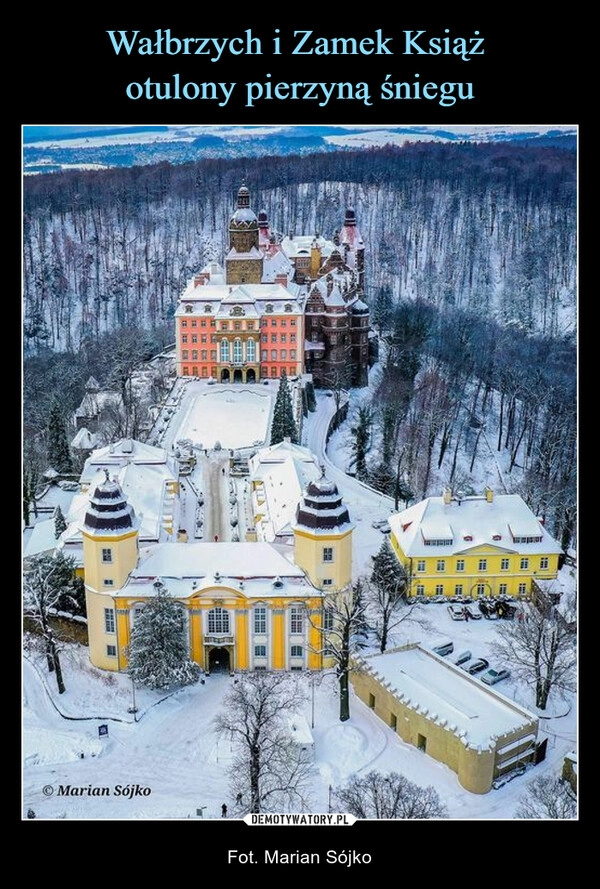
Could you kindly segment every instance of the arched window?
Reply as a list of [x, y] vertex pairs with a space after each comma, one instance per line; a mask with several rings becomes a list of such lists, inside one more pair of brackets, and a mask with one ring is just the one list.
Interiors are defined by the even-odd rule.
[[256, 358], [256, 345], [255, 340], [249, 339], [246, 344], [247, 354], [247, 362], [255, 362]]
[[230, 632], [230, 626], [229, 613], [224, 609], [220, 607], [215, 607], [208, 612], [208, 633], [221, 633], [226, 634]]
[[220, 360], [225, 363], [229, 361], [229, 341], [225, 338], [221, 340], [220, 349]]
[[233, 345], [233, 359], [234, 363], [242, 363], [242, 344], [240, 339], [235, 339]]

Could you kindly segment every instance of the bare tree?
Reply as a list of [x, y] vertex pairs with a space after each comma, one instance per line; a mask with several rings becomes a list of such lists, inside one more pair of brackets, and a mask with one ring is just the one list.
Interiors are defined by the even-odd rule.
[[536, 705], [541, 711], [546, 708], [551, 691], [573, 691], [576, 683], [575, 668], [577, 659], [575, 646], [576, 634], [574, 623], [569, 621], [552, 606], [542, 601], [538, 606], [531, 604], [523, 605], [523, 617], [499, 628], [498, 640], [494, 646], [497, 654], [513, 666], [513, 672], [535, 687]]
[[355, 668], [352, 656], [361, 648], [361, 639], [364, 635], [367, 624], [366, 617], [367, 604], [364, 596], [365, 588], [364, 580], [358, 578], [351, 589], [327, 596], [324, 608], [323, 637], [323, 647], [322, 652], [326, 658], [331, 658], [334, 662], [339, 685], [340, 699], [340, 721], [347, 721], [350, 717], [349, 694], [349, 679], [351, 671]]
[[65, 592], [72, 584], [74, 576], [74, 560], [59, 552], [55, 556], [45, 555], [32, 559], [24, 574], [23, 586], [24, 612], [37, 626], [39, 634], [43, 641], [49, 673], [55, 673], [59, 695], [65, 692], [65, 688], [59, 655], [59, 640], [51, 623], [51, 614], [59, 608], [59, 604]]
[[379, 551], [373, 558], [373, 568], [368, 584], [367, 600], [370, 610], [374, 613], [376, 632], [380, 645], [380, 651], [384, 652], [387, 647], [389, 635], [400, 623], [409, 618], [415, 606], [408, 605], [406, 600], [407, 578], [405, 571], [393, 551], [387, 536], [383, 541]]
[[429, 819], [447, 817], [447, 812], [433, 786], [421, 787], [400, 774], [393, 772], [384, 774], [374, 770], [363, 776], [353, 776], [346, 785], [335, 789], [333, 798], [338, 811], [347, 812], [363, 819]]
[[230, 771], [231, 786], [234, 797], [245, 810], [254, 813], [306, 807], [305, 788], [311, 765], [310, 757], [293, 739], [288, 717], [298, 711], [305, 698], [304, 693], [287, 673], [260, 673], [240, 674], [224, 699], [223, 711], [215, 719], [217, 734], [230, 738], [235, 748], [235, 755]]
[[577, 815], [577, 796], [568, 781], [558, 776], [539, 776], [531, 781], [526, 791], [522, 796], [515, 814], [517, 818], [532, 819], [575, 819]]

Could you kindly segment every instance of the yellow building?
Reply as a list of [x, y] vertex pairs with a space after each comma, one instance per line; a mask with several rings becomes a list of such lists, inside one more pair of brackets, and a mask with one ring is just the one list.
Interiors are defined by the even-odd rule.
[[535, 715], [427, 649], [413, 644], [360, 660], [360, 669], [351, 672], [351, 681], [358, 697], [369, 707], [406, 743], [411, 744], [456, 772], [460, 784], [468, 791], [481, 794], [490, 791], [494, 780], [533, 760], [535, 756], [539, 720]]
[[519, 495], [497, 495], [487, 487], [483, 496], [464, 497], [454, 496], [448, 488], [441, 497], [430, 497], [389, 518], [392, 546], [407, 575], [409, 596], [479, 597], [530, 597], [533, 581], [556, 579], [561, 549]]
[[104, 480], [90, 489], [87, 509], [81, 525], [85, 578], [90, 658], [93, 664], [105, 670], [126, 670], [131, 628], [150, 597], [156, 596], [156, 584], [161, 583], [185, 611], [190, 655], [204, 670], [312, 670], [322, 668], [321, 619], [327, 592], [338, 592], [350, 583], [352, 524], [335, 485], [323, 478], [310, 482], [297, 507], [293, 547], [262, 542], [163, 542], [140, 547], [138, 521], [118, 482], [106, 471]]

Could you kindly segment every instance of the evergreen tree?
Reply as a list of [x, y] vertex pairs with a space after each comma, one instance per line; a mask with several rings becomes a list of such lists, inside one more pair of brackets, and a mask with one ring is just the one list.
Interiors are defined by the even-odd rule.
[[358, 410], [358, 414], [355, 424], [351, 429], [353, 440], [352, 444], [353, 462], [356, 472], [356, 477], [361, 480], [366, 480], [368, 476], [366, 457], [370, 441], [371, 428], [373, 419], [371, 409], [367, 406], [361, 406]]
[[133, 681], [154, 689], [166, 689], [174, 685], [184, 685], [194, 683], [200, 676], [200, 667], [190, 660], [186, 636], [184, 611], [181, 605], [171, 598], [166, 588], [159, 580], [155, 584], [156, 595], [148, 600], [132, 629], [127, 654], [129, 665], [129, 673]]
[[377, 555], [373, 557], [373, 567], [370, 579], [370, 603], [375, 609], [378, 617], [377, 632], [380, 644], [380, 651], [384, 652], [387, 646], [389, 633], [398, 623], [407, 618], [412, 610], [405, 608], [405, 598], [407, 578], [404, 570], [393, 551], [387, 536], [383, 542]]
[[54, 529], [55, 538], [58, 539], [62, 533], [66, 530], [67, 524], [65, 518], [59, 505], [58, 505], [55, 512], [54, 521]]
[[278, 444], [288, 436], [293, 444], [299, 444], [299, 439], [297, 427], [295, 422], [291, 395], [287, 378], [284, 370], [282, 373], [273, 412], [270, 445]]
[[50, 409], [47, 430], [47, 452], [48, 464], [59, 473], [69, 473], [73, 471], [72, 462], [61, 409], [57, 401], [54, 401]]

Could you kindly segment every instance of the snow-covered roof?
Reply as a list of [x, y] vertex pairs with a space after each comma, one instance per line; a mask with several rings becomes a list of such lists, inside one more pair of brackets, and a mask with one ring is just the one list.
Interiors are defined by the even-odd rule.
[[249, 461], [252, 482], [262, 481], [260, 489], [263, 500], [260, 509], [264, 513], [257, 529], [263, 540], [271, 541], [277, 536], [291, 535], [292, 531], [291, 525], [295, 518], [296, 508], [301, 497], [302, 492], [309, 482], [319, 478], [321, 473], [316, 457], [307, 448], [284, 441], [276, 445], [261, 449]]
[[335, 248], [333, 241], [328, 240], [321, 236], [309, 235], [294, 235], [293, 239], [288, 236], [283, 238], [281, 246], [288, 257], [294, 258], [299, 254], [310, 252], [313, 245], [319, 247], [323, 258], [327, 257]]
[[37, 522], [36, 524], [28, 533], [27, 539], [24, 538], [23, 557], [24, 559], [52, 551], [57, 547], [57, 540], [55, 534], [55, 520], [53, 518]]
[[[519, 495], [494, 495], [490, 502], [485, 496], [453, 499], [447, 504], [442, 497], [430, 497], [389, 518], [391, 530], [405, 554], [410, 557], [459, 554], [483, 545], [500, 551], [533, 553], [561, 553], [561, 548], [535, 516]], [[513, 538], [529, 538], [529, 542]]]
[[165, 449], [140, 442], [134, 439], [121, 439], [121, 440], [93, 451], [86, 461], [79, 480], [82, 485], [88, 484], [95, 473], [100, 469], [108, 469], [112, 472], [117, 469], [128, 464], [132, 464], [144, 466], [157, 465], [165, 465], [173, 478], [177, 477], [173, 461]]
[[537, 718], [534, 714], [490, 688], [429, 650], [416, 645], [364, 658], [363, 663], [381, 684], [385, 684], [393, 695], [402, 703], [462, 738], [464, 745], [484, 750], [495, 748], [498, 738], [531, 725], [537, 732]]
[[287, 598], [302, 598], [321, 594], [309, 582], [300, 568], [278, 548], [268, 543], [254, 542], [201, 542], [197, 543], [165, 543], [141, 549], [139, 562], [120, 594], [131, 596], [155, 596], [153, 584], [156, 578], [161, 579], [173, 597], [182, 598], [200, 594], [206, 590], [213, 591], [223, 589], [223, 595], [231, 595], [230, 590], [243, 597], [256, 598], [280, 597]]
[[114, 408], [118, 410], [122, 410], [124, 406], [122, 396], [119, 392], [108, 390], [96, 391], [86, 392], [79, 406], [74, 413], [75, 417], [94, 417], [101, 413], [108, 408]]
[[98, 448], [101, 438], [97, 433], [90, 432], [86, 427], [81, 427], [71, 442], [71, 447], [76, 450], [93, 450], [94, 448]]
[[[280, 303], [291, 304], [293, 313], [300, 313], [302, 309], [298, 302], [302, 294], [300, 286], [291, 282], [286, 288], [281, 283], [267, 282], [259, 284], [246, 283], [237, 285], [217, 284], [209, 284], [194, 286], [192, 281], [180, 299], [179, 305], [175, 313], [177, 317], [192, 315], [216, 314], [219, 310], [222, 302], [226, 301], [228, 306], [243, 304], [246, 308], [252, 304], [260, 314], [264, 313], [267, 302], [274, 304], [276, 312], [284, 311]], [[211, 313], [205, 311], [208, 305]]]

